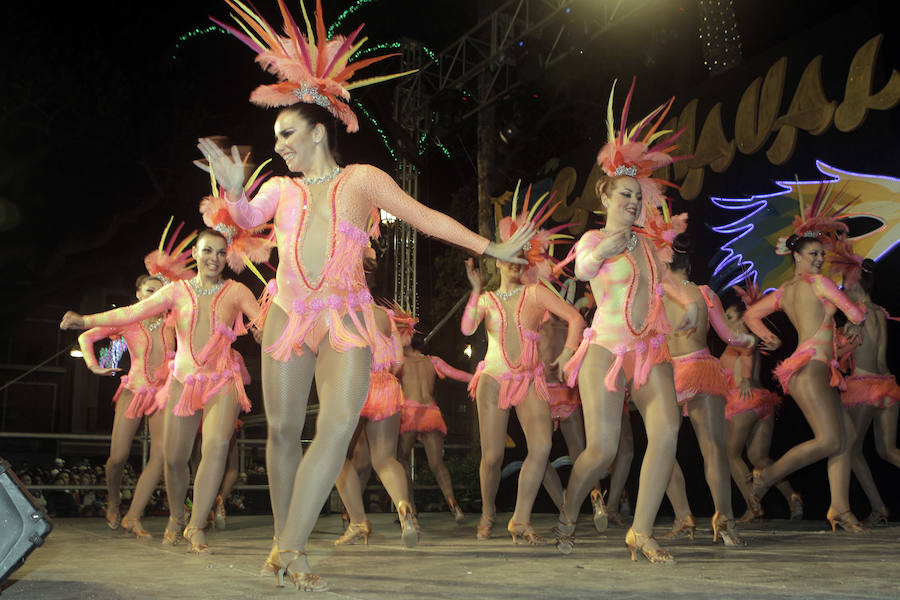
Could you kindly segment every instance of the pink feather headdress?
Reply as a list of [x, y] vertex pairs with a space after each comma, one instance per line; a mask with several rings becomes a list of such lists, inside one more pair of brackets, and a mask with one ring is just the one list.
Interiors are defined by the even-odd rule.
[[748, 278], [743, 281], [744, 286], [731, 286], [746, 307], [748, 308], [762, 298], [763, 295], [755, 279]]
[[[840, 202], [844, 200], [844, 187], [835, 193], [833, 183], [822, 183], [817, 190], [812, 202], [806, 207], [798, 189], [799, 214], [794, 216], [793, 225], [794, 234], [800, 237], [816, 238], [830, 251], [834, 249], [836, 243], [848, 234], [849, 230], [848, 226], [840, 218], [846, 215], [846, 209], [852, 205], [859, 197], [853, 198], [837, 208]], [[776, 254], [790, 254], [791, 252], [787, 247], [787, 237], [779, 237], [776, 247]]]
[[864, 257], [853, 252], [852, 244], [848, 241], [843, 239], [835, 242], [834, 246], [828, 254], [828, 259], [830, 263], [830, 272], [832, 276], [839, 275], [843, 278], [843, 287], [846, 289], [854, 287], [860, 280], [863, 268]]
[[[269, 258], [272, 249], [275, 245], [274, 234], [271, 223], [252, 229], [244, 229], [236, 224], [227, 208], [225, 191], [216, 180], [214, 174], [210, 171], [212, 194], [203, 198], [200, 203], [199, 209], [205, 225], [225, 235], [227, 245], [226, 262], [233, 272], [240, 273], [246, 266], [265, 283], [266, 279], [259, 273], [253, 263], [265, 263]], [[244, 186], [247, 194], [251, 196], [269, 173], [259, 176], [262, 169], [269, 163], [268, 159], [253, 173]]]
[[381, 303], [385, 305], [392, 313], [392, 319], [400, 337], [402, 345], [406, 346], [410, 344], [413, 336], [416, 332], [415, 328], [418, 323], [418, 318], [413, 316], [402, 308], [399, 304], [394, 301], [390, 301], [382, 300]]
[[185, 222], [180, 222], [167, 244], [166, 239], [174, 217], [171, 217], [162, 234], [158, 248], [145, 256], [144, 263], [149, 275], [162, 280], [165, 285], [174, 280], [189, 279], [195, 275], [191, 252], [187, 247], [196, 236], [198, 231], [193, 231], [178, 243], [175, 242]]
[[642, 231], [653, 243], [662, 262], [671, 264], [674, 254], [673, 241], [679, 233], [684, 233], [687, 229], [688, 213], [682, 213], [675, 215], [671, 215], [671, 207], [664, 197], [661, 204], [661, 211], [651, 207], [646, 207], [646, 216]]
[[231, 16], [244, 33], [211, 17], [212, 21], [233, 35], [257, 53], [256, 62], [279, 79], [278, 83], [258, 86], [251, 94], [250, 102], [267, 107], [281, 107], [303, 102], [322, 106], [346, 125], [348, 133], [358, 131], [358, 120], [348, 104], [351, 90], [410, 74], [415, 70], [388, 75], [373, 77], [350, 82], [350, 78], [359, 70], [396, 54], [390, 54], [349, 62], [351, 56], [359, 50], [367, 38], [356, 42], [363, 25], [346, 37], [337, 35], [329, 40], [323, 19], [321, 0], [316, 0], [315, 34], [302, 0], [300, 4], [307, 35], [302, 33], [282, 0], [277, 0], [284, 22], [283, 27], [284, 35], [280, 35], [257, 11], [238, 0], [224, 0], [236, 12]]
[[[645, 209], [660, 207], [664, 199], [663, 186], [677, 189], [679, 186], [670, 181], [651, 177], [655, 171], [676, 161], [691, 157], [686, 155], [674, 157], [670, 154], [678, 147], [673, 143], [684, 130], [673, 132], [669, 130], [658, 131], [674, 101], [674, 96], [646, 116], [628, 130], [628, 113], [636, 82], [636, 76], [633, 80], [622, 111], [620, 124], [617, 132], [614, 124], [613, 103], [616, 82], [614, 81], [609, 100], [607, 112], [608, 141], [599, 152], [597, 161], [607, 175], [611, 177], [623, 175], [634, 177], [640, 184]], [[646, 210], [635, 220], [638, 225], [644, 224]]]
[[[529, 184], [521, 203], [521, 209], [517, 212], [520, 187], [517, 183], [512, 202], [512, 215], [501, 219], [497, 225], [498, 236], [501, 242], [505, 242], [520, 228], [531, 222], [536, 226], [536, 231], [525, 251], [525, 258], [528, 262], [521, 275], [522, 283], [535, 283], [541, 281], [548, 282], [553, 277], [554, 269], [557, 262], [552, 256], [552, 247], [566, 239], [572, 239], [571, 236], [559, 233], [571, 225], [567, 223], [545, 230], [540, 227], [559, 205], [559, 201], [551, 206], [553, 195], [544, 194], [529, 208], [531, 188]], [[546, 197], [547, 201], [541, 204]]]

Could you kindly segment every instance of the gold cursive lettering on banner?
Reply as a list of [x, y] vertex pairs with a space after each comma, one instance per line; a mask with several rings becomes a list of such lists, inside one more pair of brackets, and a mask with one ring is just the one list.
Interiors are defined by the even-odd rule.
[[761, 149], [770, 135], [777, 117], [783, 93], [787, 66], [787, 58], [783, 57], [771, 66], [764, 79], [757, 77], [745, 91], [739, 103], [735, 123], [735, 141], [740, 152], [747, 155], [755, 153]]
[[883, 37], [879, 35], [874, 37], [861, 47], [852, 60], [847, 79], [844, 98], [834, 115], [834, 123], [838, 130], [845, 132], [853, 131], [861, 125], [866, 117], [869, 109], [887, 110], [897, 105], [900, 100], [900, 74], [893, 68], [888, 82], [879, 92], [873, 95], [871, 93], [875, 62]]

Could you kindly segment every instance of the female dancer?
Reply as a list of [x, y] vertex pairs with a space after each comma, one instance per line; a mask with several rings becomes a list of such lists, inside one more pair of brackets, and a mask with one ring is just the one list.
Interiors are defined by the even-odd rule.
[[[839, 308], [853, 324], [860, 324], [866, 318], [866, 307], [853, 302], [836, 287], [832, 281], [820, 274], [825, 258], [825, 250], [820, 233], [804, 223], [795, 229], [796, 233], [787, 239], [786, 247], [791, 253], [794, 264], [794, 278], [749, 307], [745, 312], [744, 320], [750, 330], [763, 341], [762, 349], [772, 351], [782, 343], [764, 324], [762, 319], [775, 311], [783, 310], [797, 330], [800, 342], [794, 353], [777, 367], [774, 373], [784, 391], [794, 398], [812, 429], [815, 438], [795, 446], [770, 466], [753, 470], [753, 485], [749, 500], [754, 514], [762, 514], [761, 499], [772, 484], [780, 481], [796, 470], [827, 457], [831, 504], [826, 516], [834, 532], [838, 524], [847, 531], [860, 532], [864, 531], [849, 508], [849, 484], [853, 445], [856, 437], [852, 421], [842, 407], [837, 387], [843, 383], [836, 361], [833, 315]], [[808, 222], [820, 224], [825, 219], [818, 217], [814, 220], [807, 217]]]
[[[703, 456], [706, 480], [714, 501], [715, 513], [712, 519], [713, 542], [717, 543], [721, 536], [726, 546], [742, 545], [743, 541], [735, 530], [731, 501], [731, 485], [726, 448], [725, 397], [729, 389], [718, 360], [709, 353], [706, 340], [710, 323], [721, 339], [731, 346], [751, 348], [756, 341], [752, 335], [734, 332], [730, 327], [718, 296], [707, 286], [698, 286], [690, 281], [690, 241], [685, 233], [678, 233], [672, 244], [673, 253], [669, 265], [671, 276], [682, 284], [685, 292], [701, 307], [698, 328], [689, 334], [673, 333], [667, 337], [672, 358], [677, 399], [684, 413], [690, 417]], [[665, 537], [670, 540], [687, 531], [693, 541], [696, 522], [690, 510], [686, 493], [684, 477], [676, 460], [666, 493], [675, 509], [675, 522], [672, 530]], [[663, 302], [670, 322], [681, 320], [684, 308], [664, 297]]]
[[[304, 177], [273, 177], [262, 186], [251, 203], [242, 190], [244, 170], [236, 147], [228, 157], [211, 139], [200, 139], [199, 146], [229, 196], [229, 208], [236, 222], [244, 228], [273, 220], [280, 255], [275, 285], [269, 290], [271, 303], [263, 332], [262, 383], [268, 424], [267, 465], [276, 536], [264, 568], [282, 580], [285, 572], [298, 590], [325, 590], [328, 583], [311, 572], [304, 553], [308, 537], [341, 467], [367, 393], [370, 369], [388, 363], [390, 343], [375, 327], [374, 303], [363, 278], [362, 255], [369, 238], [366, 228], [370, 216], [381, 208], [428, 234], [475, 252], [511, 259], [531, 237], [530, 227], [501, 246], [469, 231], [445, 215], [426, 208], [404, 193], [386, 173], [372, 166], [359, 164], [340, 169], [332, 152], [339, 121], [352, 133], [359, 125], [346, 100], [351, 89], [383, 78], [347, 84], [354, 72], [377, 58], [347, 64], [358, 30], [348, 38], [314, 39], [311, 28], [304, 38], [281, 0], [287, 38], [283, 38], [261, 17], [229, 2], [237, 16], [256, 32], [253, 40], [227, 25], [222, 25], [260, 54], [258, 59], [280, 78], [278, 84], [257, 88], [250, 100], [268, 106], [283, 106], [275, 122], [275, 149], [291, 171]], [[300, 443], [309, 389], [315, 374], [320, 405], [315, 436], [304, 458]], [[316, 31], [326, 32], [321, 9], [315, 15]]]
[[417, 438], [421, 441], [426, 453], [428, 465], [443, 494], [451, 515], [458, 524], [463, 521], [464, 515], [455, 498], [451, 478], [443, 459], [444, 439], [447, 434], [447, 427], [440, 410], [434, 399], [435, 376], [452, 379], [469, 384], [472, 378], [471, 374], [453, 367], [438, 357], [422, 354], [423, 339], [420, 333], [405, 337], [403, 365], [400, 374], [404, 398], [400, 430], [399, 459], [406, 470], [411, 499], [413, 495], [410, 461], [410, 457]]
[[250, 403], [244, 390], [245, 372], [241, 358], [231, 347], [238, 334], [245, 333], [242, 314], [254, 320], [261, 312], [251, 291], [243, 284], [220, 277], [226, 263], [227, 243], [225, 236], [216, 230], [205, 229], [198, 236], [192, 254], [197, 264], [198, 275], [190, 280], [173, 282], [137, 304], [93, 315], [82, 316], [71, 311], [65, 313], [60, 326], [63, 330], [99, 326], [126, 326], [171, 310], [175, 320], [177, 348], [167, 395], [159, 394], [157, 408], [165, 408], [165, 476], [170, 515], [162, 543], [175, 544], [184, 522], [184, 501], [189, 483], [188, 463], [197, 431], [202, 422], [202, 454], [195, 481], [191, 518], [183, 533], [193, 553], [210, 553], [204, 529], [222, 479], [229, 446], [239, 409], [249, 411]]
[[[358, 439], [357, 444], [366, 444], [371, 464], [398, 510], [401, 526], [401, 538], [406, 547], [414, 547], [418, 540], [418, 528], [409, 502], [410, 490], [403, 467], [397, 460], [397, 451], [402, 407], [404, 398], [400, 383], [391, 371], [399, 369], [401, 354], [399, 335], [393, 321], [394, 313], [378, 305], [375, 310], [376, 323], [379, 331], [386, 336], [390, 336], [392, 344], [392, 355], [389, 364], [375, 368], [371, 371], [368, 394], [360, 414], [360, 420], [364, 421], [365, 437]], [[351, 457], [347, 457], [337, 479], [337, 488], [348, 514], [350, 522], [345, 533], [335, 541], [335, 545], [353, 544], [361, 537], [367, 545], [371, 529], [371, 523], [366, 517], [363, 501], [363, 483]]]
[[[510, 407], [514, 407], [526, 438], [527, 453], [519, 474], [515, 512], [506, 527], [515, 544], [519, 538], [532, 545], [543, 542], [530, 525], [531, 509], [548, 462], [552, 433], [549, 405], [549, 393], [542, 363], [538, 354], [539, 327], [547, 311], [568, 322], [568, 332], [564, 346], [552, 365], [557, 368], [571, 357], [584, 328], [584, 321], [576, 309], [539, 280], [540, 274], [552, 270], [548, 252], [551, 236], [539, 231], [528, 252], [530, 263], [527, 269], [516, 263], [497, 260], [501, 283], [496, 291], [481, 293], [482, 280], [471, 259], [466, 261], [467, 274], [472, 290], [461, 321], [463, 335], [472, 335], [484, 319], [488, 342], [485, 358], [479, 364], [469, 386], [469, 391], [477, 406], [481, 449], [480, 477], [482, 501], [482, 515], [476, 531], [477, 540], [490, 538], [496, 512], [495, 499], [499, 485]], [[526, 193], [521, 213], [516, 215], [518, 187], [513, 202], [513, 216], [503, 218], [497, 226], [500, 239], [510, 239], [533, 215], [537, 224], [551, 215], [546, 204], [540, 212], [529, 214], [530, 187]]]
[[[656, 211], [662, 196], [658, 183], [649, 177], [654, 170], [673, 161], [669, 155], [655, 147], [647, 148], [672, 101], [656, 110], [626, 135], [627, 111], [623, 114], [620, 135], [610, 129], [608, 142], [597, 157], [607, 176], [598, 182], [597, 192], [607, 212], [605, 228], [586, 232], [574, 247], [576, 277], [589, 282], [597, 303], [594, 319], [575, 355], [565, 367], [570, 386], [578, 382], [585, 418], [587, 445], [573, 467], [556, 531], [557, 549], [566, 554], [573, 550], [575, 523], [581, 504], [600, 475], [610, 466], [618, 446], [626, 384], [631, 388], [631, 397], [644, 417], [649, 442], [642, 467], [633, 525], [625, 537], [633, 559], [639, 549], [651, 562], [673, 562], [672, 556], [658, 546], [651, 534], [655, 516], [673, 466], [679, 419], [671, 365], [665, 335], [670, 329], [661, 300], [663, 291], [690, 304], [681, 287], [665, 275], [650, 239], [632, 232], [632, 225], [643, 221], [642, 211]], [[699, 309], [694, 302], [677, 329], [695, 328]], [[638, 139], [645, 125], [651, 128], [643, 139]], [[672, 136], [658, 144], [661, 148], [668, 146]]]
[[[761, 469], [773, 463], [769, 455], [774, 427], [774, 416], [782, 401], [779, 395], [763, 387], [759, 381], [760, 359], [758, 348], [745, 348], [729, 345], [720, 358], [729, 389], [726, 399], [725, 415], [726, 419], [726, 447], [732, 477], [743, 497], [747, 506], [745, 514], [737, 519], [738, 523], [751, 521], [762, 516], [757, 514], [751, 509], [749, 501], [752, 477], [742, 456], [745, 446], [748, 459], [755, 468]], [[729, 324], [736, 332], [747, 333], [746, 325], [742, 321], [744, 309], [763, 297], [754, 281], [746, 280], [744, 288], [734, 287], [743, 304], [732, 304], [724, 311]], [[803, 519], [803, 499], [791, 486], [786, 478], [775, 484], [788, 502], [791, 520]]]
[[[128, 512], [120, 521], [125, 534], [132, 533], [139, 539], [148, 539], [152, 537], [142, 526], [141, 517], [163, 472], [163, 413], [156, 410], [156, 394], [162, 388], [169, 373], [168, 363], [174, 355], [174, 330], [163, 314], [155, 318], [139, 321], [123, 327], [96, 327], [83, 332], [78, 339], [86, 365], [94, 374], [110, 377], [122, 369], [99, 366], [94, 351], [94, 343], [106, 337], [123, 337], [130, 354], [131, 365], [128, 375], [124, 376], [113, 398], [116, 407], [111, 438], [110, 455], [106, 465], [108, 496], [106, 515], [107, 524], [114, 530], [119, 524], [120, 489], [125, 464], [128, 458], [133, 438], [143, 416], [147, 416], [151, 439], [150, 454], [136, 485]], [[176, 246], [175, 242], [182, 225], [176, 231], [167, 246], [165, 242], [171, 221], [162, 234], [159, 248], [144, 258], [148, 273], [137, 278], [135, 297], [140, 301], [150, 297], [172, 279], [186, 279], [195, 275], [189, 266], [190, 252], [183, 251], [197, 233], [192, 233]]]
[[[875, 422], [875, 445], [879, 456], [900, 468], [900, 452], [897, 448], [896, 439], [900, 390], [894, 377], [887, 369], [886, 353], [887, 343], [886, 310], [873, 303], [870, 295], [874, 285], [875, 262], [853, 254], [847, 247], [839, 256], [853, 258], [851, 271], [844, 276], [844, 287], [849, 298], [853, 301], [866, 307], [868, 316], [861, 342], [851, 353], [851, 374], [846, 377], [846, 390], [842, 392], [842, 400], [854, 424], [857, 440], [852, 450], [852, 469], [870, 502], [873, 512], [864, 520], [863, 525], [874, 526], [881, 522], [888, 523], [889, 511], [880, 495], [862, 451], [863, 440], [870, 424]], [[832, 266], [832, 274], [837, 270]]]

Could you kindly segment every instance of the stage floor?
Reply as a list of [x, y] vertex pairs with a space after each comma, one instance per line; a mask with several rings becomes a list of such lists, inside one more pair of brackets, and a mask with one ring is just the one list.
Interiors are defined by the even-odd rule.
[[[554, 546], [513, 546], [504, 529], [509, 515], [499, 515], [494, 536], [487, 542], [475, 542], [475, 515], [458, 527], [447, 514], [421, 514], [422, 539], [412, 551], [402, 547], [393, 514], [372, 515], [374, 531], [369, 544], [334, 549], [332, 542], [343, 529], [338, 514], [319, 519], [309, 548], [313, 570], [328, 580], [332, 588], [322, 598], [409, 600], [427, 598], [477, 599], [586, 598], [646, 599], [863, 598], [900, 598], [900, 526], [875, 529], [870, 535], [832, 534], [821, 521], [794, 522], [769, 520], [741, 528], [750, 546], [731, 550], [712, 545], [708, 518], [698, 529], [695, 543], [685, 539], [666, 543], [679, 562], [669, 567], [630, 561], [623, 541], [625, 529], [613, 528], [598, 536], [588, 520], [580, 522], [576, 551], [568, 556], [559, 555]], [[271, 518], [262, 516], [230, 517], [227, 530], [209, 535], [216, 555], [200, 557], [186, 554], [184, 545], [164, 548], [159, 542], [165, 518], [149, 518], [143, 523], [156, 537], [146, 544], [109, 530], [102, 519], [59, 519], [45, 545], [37, 549], [3, 586], [4, 600], [25, 599], [243, 599], [289, 597], [293, 589], [275, 589], [272, 579], [256, 575], [271, 541]], [[533, 525], [547, 537], [556, 517], [536, 514]], [[661, 523], [655, 534], [661, 537], [669, 523]]]

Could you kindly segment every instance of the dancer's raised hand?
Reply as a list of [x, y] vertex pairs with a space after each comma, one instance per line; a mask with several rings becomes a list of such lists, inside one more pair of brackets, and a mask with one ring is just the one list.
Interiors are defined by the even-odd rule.
[[474, 265], [474, 259], [469, 257], [465, 262], [467, 276], [473, 291], [479, 293], [482, 287], [482, 278], [480, 273]]
[[528, 247], [531, 239], [535, 233], [535, 225], [532, 223], [528, 223], [519, 229], [505, 242], [497, 243], [491, 242], [483, 254], [491, 256], [503, 261], [520, 264], [527, 264], [527, 260], [520, 256], [521, 252]]
[[241, 195], [245, 173], [245, 167], [237, 146], [231, 146], [230, 156], [217, 144], [212, 137], [199, 138], [197, 146], [206, 158], [208, 165], [199, 160], [193, 161], [196, 166], [207, 172], [212, 172], [221, 186], [231, 195]]
[[67, 311], [64, 315], [60, 323], [59, 327], [64, 330], [75, 329], [84, 329], [84, 320], [82, 315], [73, 311]]

